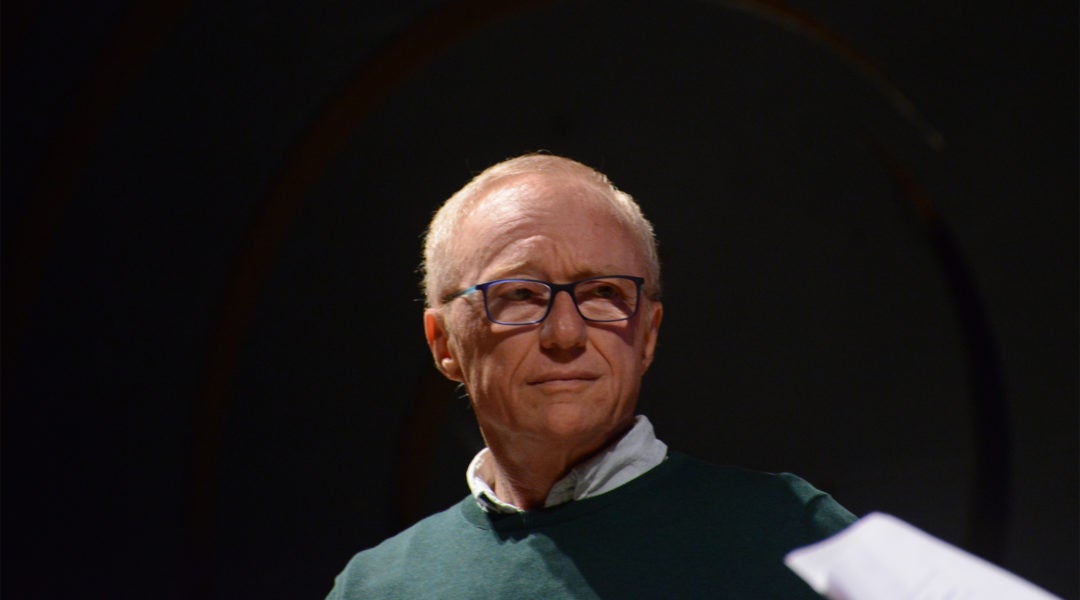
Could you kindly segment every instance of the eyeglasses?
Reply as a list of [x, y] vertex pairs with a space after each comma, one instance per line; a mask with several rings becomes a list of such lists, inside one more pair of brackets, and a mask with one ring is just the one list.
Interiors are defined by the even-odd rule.
[[636, 314], [644, 279], [640, 277], [619, 275], [587, 278], [576, 282], [560, 284], [528, 279], [504, 279], [478, 284], [444, 298], [444, 303], [478, 291], [483, 294], [487, 317], [492, 322], [505, 325], [527, 325], [539, 323], [545, 320], [549, 314], [555, 297], [560, 291], [565, 291], [572, 299], [579, 314], [584, 320], [594, 322], [612, 322], [628, 320]]

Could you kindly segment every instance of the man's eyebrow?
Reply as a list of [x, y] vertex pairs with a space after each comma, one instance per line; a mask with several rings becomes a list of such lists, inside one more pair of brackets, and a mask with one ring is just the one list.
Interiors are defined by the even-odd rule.
[[[547, 277], [536, 265], [527, 261], [523, 261], [501, 266], [491, 272], [493, 273], [484, 281], [512, 278], [543, 279]], [[568, 281], [577, 281], [593, 277], [615, 275], [623, 275], [632, 274], [625, 269], [612, 266], [605, 266], [598, 268], [589, 268], [576, 271]], [[565, 283], [560, 281], [553, 283]]]
[[500, 279], [515, 278], [539, 278], [539, 271], [529, 263], [523, 261], [499, 266], [490, 272], [490, 274], [484, 277], [484, 281], [491, 281]]

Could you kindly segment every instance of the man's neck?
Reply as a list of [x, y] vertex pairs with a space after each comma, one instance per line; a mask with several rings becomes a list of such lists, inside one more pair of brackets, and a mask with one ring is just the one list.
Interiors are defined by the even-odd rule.
[[592, 444], [560, 445], [542, 442], [526, 445], [519, 439], [513, 444], [501, 446], [493, 440], [489, 441], [490, 459], [484, 466], [484, 478], [491, 482], [494, 493], [501, 500], [524, 510], [532, 510], [543, 508], [553, 486], [568, 474], [572, 469], [622, 437], [634, 425], [632, 421], [611, 435]]

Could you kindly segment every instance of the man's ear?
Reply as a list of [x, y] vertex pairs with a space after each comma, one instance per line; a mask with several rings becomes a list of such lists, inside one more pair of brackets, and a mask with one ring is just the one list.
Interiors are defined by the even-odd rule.
[[441, 372], [448, 378], [454, 381], [463, 382], [460, 365], [450, 348], [449, 335], [444, 323], [442, 313], [437, 309], [429, 308], [424, 311], [424, 326], [425, 336], [437, 368]]
[[661, 302], [657, 301], [649, 302], [648, 309], [644, 315], [645, 337], [642, 353], [642, 374], [646, 371], [652, 363], [658, 338], [658, 334], [663, 314], [663, 307]]

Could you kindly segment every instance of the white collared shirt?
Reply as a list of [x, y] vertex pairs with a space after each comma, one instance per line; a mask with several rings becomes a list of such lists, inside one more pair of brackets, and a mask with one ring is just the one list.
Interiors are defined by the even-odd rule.
[[[553, 486], [546, 499], [544, 506], [549, 507], [606, 493], [636, 478], [661, 463], [667, 455], [667, 445], [656, 438], [653, 427], [645, 415], [638, 415], [632, 428], [621, 438], [589, 459], [576, 466]], [[485, 477], [490, 477], [490, 469], [483, 468], [490, 457], [490, 450], [485, 447], [473, 459], [467, 469], [466, 476], [469, 487], [480, 508], [486, 512], [503, 513], [525, 512], [521, 508], [497, 498], [493, 490], [494, 481]]]

